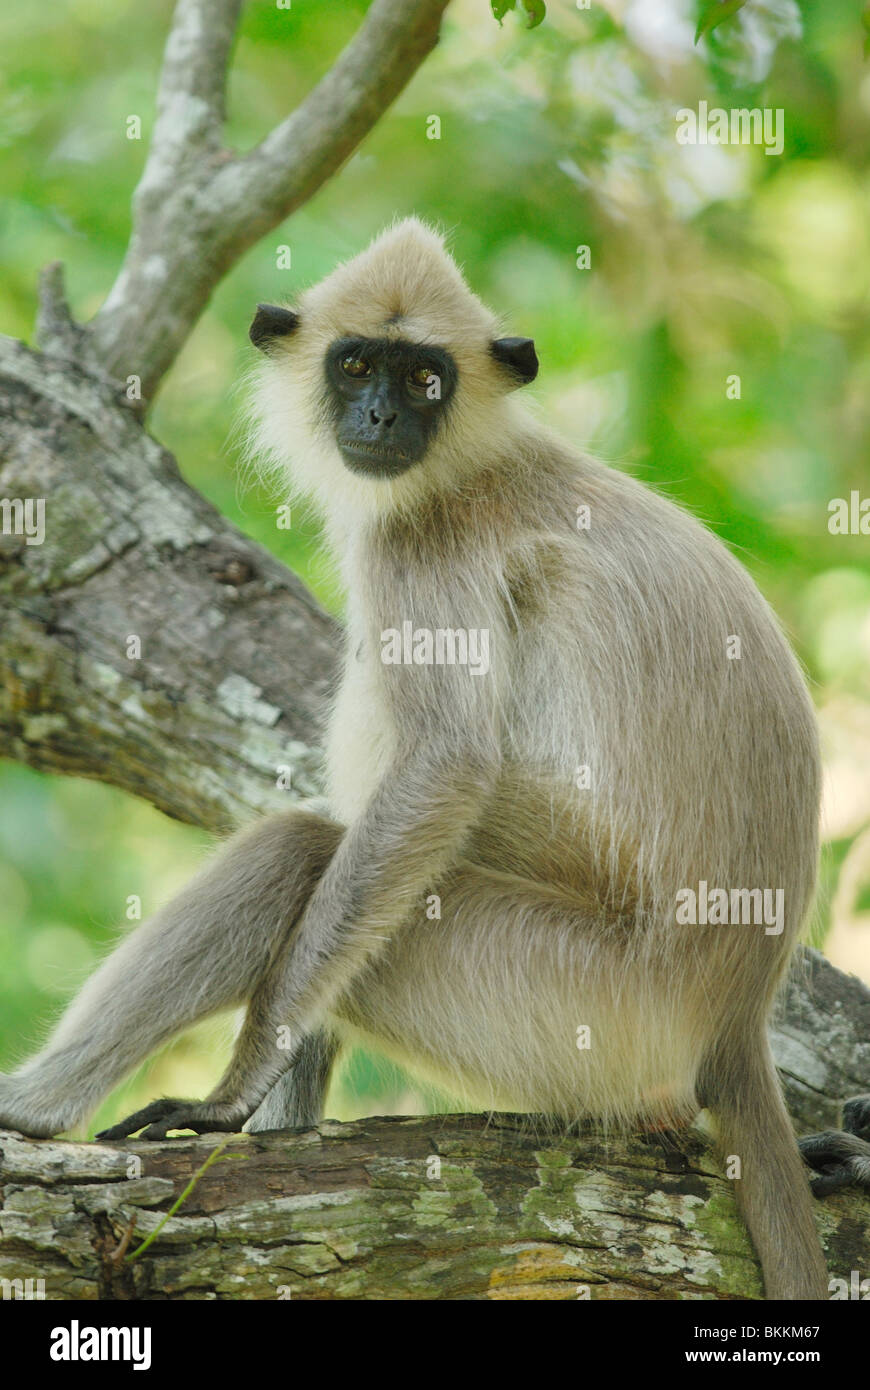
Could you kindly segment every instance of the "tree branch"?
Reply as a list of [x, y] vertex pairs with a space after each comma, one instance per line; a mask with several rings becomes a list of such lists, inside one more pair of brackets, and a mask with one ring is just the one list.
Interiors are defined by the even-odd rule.
[[177, 0], [164, 54], [157, 99], [157, 115], [147, 162], [138, 190], [139, 196], [145, 196], [151, 187], [164, 188], [173, 176], [178, 177], [204, 153], [219, 149], [225, 117], [225, 96], [229, 61], [243, 0]]
[[[144, 432], [120, 393], [64, 360], [46, 358], [9, 339], [0, 339], [0, 498], [45, 500], [45, 535], [41, 544], [28, 544], [25, 534], [0, 535], [0, 753], [42, 769], [100, 778], [144, 797], [170, 814], [216, 831], [319, 790], [318, 738], [338, 644], [338, 629], [292, 573], [235, 528], [182, 480], [172, 457]], [[127, 655], [133, 635], [141, 639], [141, 657]], [[288, 790], [276, 788], [279, 767], [287, 768]]]
[[375, 0], [354, 39], [299, 109], [248, 154], [232, 158], [219, 141], [226, 67], [240, 0], [179, 0], [165, 54], [154, 135], [146, 166], [133, 201], [133, 232], [118, 278], [90, 327], [95, 359], [111, 378], [139, 377], [144, 402], [149, 401], [221, 278], [247, 248], [305, 201], [335, 172], [387, 109], [435, 45], [446, 0]]
[[[6, 1296], [26, 1296], [28, 1280], [42, 1280], [45, 1299], [419, 1299], [576, 1300], [585, 1286], [591, 1299], [761, 1298], [759, 1267], [734, 1205], [733, 1188], [698, 1135], [687, 1134], [667, 1149], [656, 1140], [546, 1136], [519, 1116], [437, 1116], [322, 1124], [317, 1130], [236, 1136], [161, 1230], [142, 1260], [116, 1258], [132, 1227], [128, 1253], [150, 1235], [214, 1149], [215, 1137], [118, 1146], [29, 1141], [0, 1131], [0, 1279], [22, 1282]], [[866, 1196], [841, 1191], [816, 1208], [831, 1275], [849, 1281], [851, 1270], [866, 1271]]]
[[220, 209], [216, 221], [228, 229], [233, 244], [241, 234], [247, 246], [307, 199], [340, 166], [394, 100], [437, 42], [441, 16], [449, 0], [396, 4], [391, 0], [375, 0], [358, 34], [298, 109], [277, 127], [252, 152], [217, 171], [213, 185]]

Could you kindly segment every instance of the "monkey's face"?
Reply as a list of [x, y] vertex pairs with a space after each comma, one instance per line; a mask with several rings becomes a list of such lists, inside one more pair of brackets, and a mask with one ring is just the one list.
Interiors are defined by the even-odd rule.
[[336, 442], [347, 467], [354, 473], [382, 479], [396, 477], [424, 458], [454, 393], [458, 372], [452, 356], [443, 348], [418, 345], [408, 341], [346, 337], [332, 342], [325, 356], [325, 373], [328, 405], [335, 432]]
[[265, 357], [253, 378], [249, 455], [286, 470], [293, 487], [315, 500], [326, 517], [377, 515], [410, 505], [434, 491], [466, 483], [492, 459], [503, 462], [526, 427], [522, 409], [506, 399], [519, 387], [533, 380], [539, 366], [531, 339], [499, 336], [499, 321], [470, 291], [438, 235], [415, 219], [408, 219], [382, 233], [367, 249], [300, 294], [293, 308], [260, 304], [249, 335]]

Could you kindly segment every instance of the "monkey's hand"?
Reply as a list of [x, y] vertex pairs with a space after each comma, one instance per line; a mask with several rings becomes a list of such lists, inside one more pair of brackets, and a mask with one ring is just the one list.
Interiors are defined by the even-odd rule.
[[844, 1108], [844, 1131], [828, 1131], [799, 1139], [799, 1147], [805, 1163], [819, 1174], [811, 1183], [813, 1193], [819, 1198], [846, 1186], [861, 1186], [870, 1191], [870, 1098], [866, 1096], [848, 1101]]
[[192, 1130], [197, 1134], [217, 1132], [238, 1132], [249, 1117], [249, 1111], [237, 1103], [212, 1101], [200, 1102], [175, 1098], [164, 1098], [151, 1103], [120, 1122], [96, 1135], [97, 1140], [121, 1140], [142, 1130], [141, 1138], [150, 1141], [160, 1141], [166, 1139], [170, 1130]]

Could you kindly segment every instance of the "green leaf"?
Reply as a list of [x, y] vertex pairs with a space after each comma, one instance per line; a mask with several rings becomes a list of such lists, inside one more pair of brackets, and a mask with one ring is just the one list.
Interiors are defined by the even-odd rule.
[[503, 20], [508, 11], [515, 8], [516, 0], [490, 0], [491, 9], [494, 17], [501, 26]]
[[702, 36], [716, 28], [727, 19], [731, 18], [746, 4], [748, 0], [702, 0], [700, 14], [694, 40], [696, 45]]
[[543, 0], [520, 0], [527, 15], [527, 20], [526, 27], [529, 29], [536, 27], [544, 20], [546, 13], [546, 6]]

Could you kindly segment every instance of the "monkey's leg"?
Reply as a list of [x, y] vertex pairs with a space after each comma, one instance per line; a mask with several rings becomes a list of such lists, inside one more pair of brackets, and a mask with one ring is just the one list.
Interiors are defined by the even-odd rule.
[[545, 1115], [565, 1126], [595, 1118], [619, 1128], [644, 1123], [687, 1123], [697, 1112], [695, 1081], [701, 1048], [685, 1026], [679, 995], [639, 947], [627, 923], [622, 928], [604, 913], [594, 896], [467, 863], [432, 887], [439, 899], [440, 919], [428, 920], [421, 908], [339, 1000], [331, 1014], [342, 1037], [373, 1048], [470, 1107]]
[[212, 1013], [249, 999], [284, 946], [341, 839], [342, 826], [301, 810], [263, 820], [232, 839], [184, 890], [152, 919], [133, 931], [97, 971], [68, 1009], [45, 1049], [12, 1075], [0, 1077], [0, 1127], [13, 1128], [40, 1138], [79, 1124], [100, 1101], [137, 1064], [181, 1030]]
[[170, 1130], [189, 1129], [199, 1132], [236, 1129], [258, 1109], [271, 1089], [293, 1063], [304, 1038], [319, 1027], [337, 998], [398, 931], [431, 884], [455, 857], [488, 792], [492, 769], [479, 761], [446, 759], [434, 764], [427, 747], [420, 747], [394, 775], [387, 774], [361, 816], [344, 832], [301, 917], [251, 997], [245, 1021], [230, 1064], [219, 1084], [204, 1101], [165, 1100], [146, 1107], [101, 1136], [115, 1140], [143, 1129], [143, 1138], [161, 1141]]
[[[292, 977], [292, 948], [286, 945], [276, 954], [252, 995], [229, 1067], [215, 1089], [202, 1101], [180, 1098], [161, 1098], [126, 1117], [123, 1121], [96, 1136], [110, 1142], [142, 1130], [142, 1138], [153, 1141], [165, 1139], [170, 1131], [191, 1129], [198, 1133], [215, 1132], [235, 1132], [262, 1110], [270, 1118], [289, 1106], [295, 1115], [300, 1107], [309, 1116], [319, 1111], [336, 1047], [331, 1041], [319, 1047], [313, 1040], [322, 1035], [320, 1031], [292, 1034], [285, 1023], [288, 977]], [[259, 1129], [271, 1127], [261, 1123]]]
[[[97, 1139], [111, 1141], [122, 1138], [140, 1128], [144, 1130], [143, 1137], [152, 1140], [165, 1138], [170, 1129], [193, 1129], [198, 1133], [245, 1130], [251, 1132], [289, 1128], [311, 1128], [322, 1118], [323, 1103], [331, 1071], [338, 1052], [338, 1040], [325, 1028], [301, 1037], [283, 1074], [276, 1080], [255, 1112], [251, 1115], [249, 1103], [224, 1099], [226, 1084], [205, 1101], [176, 1098], [161, 1098], [135, 1112], [117, 1125], [99, 1133]], [[249, 1048], [258, 1049], [267, 1027], [261, 1011], [255, 1008], [246, 1018], [245, 1029], [254, 1042], [241, 1043], [242, 1055], [248, 1055]]]
[[737, 1200], [762, 1265], [767, 1300], [828, 1299], [828, 1275], [816, 1228], [807, 1175], [785, 1106], [764, 1029], [755, 1036], [732, 1040], [705, 1063], [701, 1088], [704, 1100], [715, 1116], [725, 1153], [739, 1157], [742, 1176], [734, 1182]]
[[[584, 1113], [628, 1125], [655, 1117], [656, 1097], [662, 1114], [697, 1113], [696, 1082], [704, 1103], [715, 1112], [726, 1152], [740, 1157], [743, 1172], [735, 1190], [762, 1264], [769, 1298], [826, 1298], [827, 1280], [808, 1184], [761, 1023], [712, 1054], [698, 1079], [710, 1011], [699, 1007], [692, 993], [685, 1001], [633, 933], [603, 929], [593, 913], [553, 890], [473, 867], [440, 885], [442, 921], [410, 924], [341, 1000], [336, 1012], [361, 1040], [369, 1039], [384, 1054], [474, 1105], [555, 1114], [570, 1120]], [[591, 1048], [577, 1051], [577, 1022], [588, 1024]]]
[[245, 1131], [254, 1132], [287, 1128], [309, 1128], [315, 1126], [322, 1117], [324, 1099], [338, 1050], [338, 1041], [330, 1031], [322, 1029], [307, 1036], [302, 1042], [290, 1068], [272, 1087], [264, 1100], [244, 1126]]

